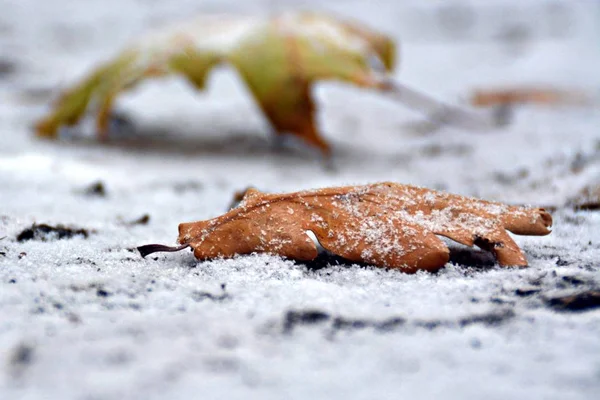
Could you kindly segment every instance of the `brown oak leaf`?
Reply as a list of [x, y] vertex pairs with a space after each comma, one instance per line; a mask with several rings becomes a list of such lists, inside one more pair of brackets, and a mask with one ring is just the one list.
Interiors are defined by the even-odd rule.
[[437, 271], [449, 261], [449, 249], [437, 235], [443, 236], [468, 246], [476, 245], [494, 253], [501, 266], [527, 266], [526, 257], [506, 231], [521, 235], [545, 235], [551, 233], [552, 217], [544, 209], [512, 206], [406, 185], [386, 182], [362, 186], [334, 187], [283, 194], [267, 194], [251, 188], [246, 192], [239, 206], [216, 218], [179, 225], [179, 247], [152, 245], [138, 247], [142, 256], [158, 251], [173, 251], [191, 247], [196, 258], [202, 260], [257, 252], [270, 253], [297, 260], [313, 260], [317, 255], [317, 247], [306, 232], [312, 231], [322, 247], [353, 262], [362, 262], [383, 267], [398, 268], [410, 273], [420, 270]]

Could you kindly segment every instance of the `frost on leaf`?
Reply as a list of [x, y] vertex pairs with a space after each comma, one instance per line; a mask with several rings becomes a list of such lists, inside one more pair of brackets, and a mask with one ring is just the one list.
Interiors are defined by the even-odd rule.
[[[298, 260], [313, 260], [317, 255], [317, 248], [306, 232], [312, 231], [321, 245], [331, 252], [354, 262], [363, 262], [382, 267], [399, 268], [406, 272], [415, 272], [420, 269], [434, 271], [444, 266], [449, 258], [449, 250], [437, 234], [469, 246], [477, 245], [494, 253], [500, 265], [513, 266], [527, 266], [527, 259], [506, 231], [522, 235], [545, 235], [551, 232], [552, 217], [544, 209], [512, 206], [395, 183], [378, 183], [371, 185], [327, 188], [286, 194], [266, 194], [253, 189], [248, 190], [239, 206], [216, 218], [204, 221], [179, 224], [179, 249], [189, 246], [194, 250], [195, 257], [201, 260], [256, 252], [271, 253]], [[139, 247], [142, 256], [158, 250], [157, 244]]]

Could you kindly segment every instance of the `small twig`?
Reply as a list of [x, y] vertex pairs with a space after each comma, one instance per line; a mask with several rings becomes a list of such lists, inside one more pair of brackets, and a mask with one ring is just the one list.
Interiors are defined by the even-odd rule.
[[469, 130], [487, 130], [506, 125], [510, 119], [510, 115], [505, 108], [499, 110], [495, 109], [482, 111], [477, 111], [447, 104], [428, 95], [420, 91], [410, 88], [403, 84], [390, 79], [386, 79], [381, 87], [382, 92], [389, 94], [393, 99], [414, 110], [423, 113], [427, 115], [429, 120], [437, 127], [447, 124]]

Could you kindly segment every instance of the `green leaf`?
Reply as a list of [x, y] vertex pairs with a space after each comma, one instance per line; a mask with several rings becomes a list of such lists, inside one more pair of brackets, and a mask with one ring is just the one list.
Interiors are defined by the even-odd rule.
[[[226, 61], [237, 69], [277, 134], [293, 133], [327, 154], [330, 150], [328, 144], [323, 140], [315, 125], [315, 106], [311, 95], [312, 83], [321, 80], [339, 80], [363, 87], [382, 88], [381, 72], [392, 72], [395, 58], [395, 45], [392, 39], [362, 26], [313, 13], [297, 13], [262, 19], [240, 17], [222, 20], [214, 17], [205, 17], [143, 39], [92, 72], [78, 84], [61, 96], [49, 114], [37, 123], [36, 129], [38, 136], [55, 138], [61, 126], [76, 124], [89, 111], [95, 113], [99, 138], [106, 138], [109, 117], [116, 96], [147, 78], [176, 74], [183, 75], [196, 89], [203, 89], [209, 72], [215, 66]], [[374, 56], [379, 59], [385, 71], [376, 71], [370, 64]]]

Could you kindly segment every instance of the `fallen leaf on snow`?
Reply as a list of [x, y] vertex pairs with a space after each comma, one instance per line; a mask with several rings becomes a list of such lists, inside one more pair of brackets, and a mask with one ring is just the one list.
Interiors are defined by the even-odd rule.
[[434, 271], [443, 267], [449, 259], [449, 250], [437, 234], [469, 246], [476, 245], [494, 253], [500, 265], [513, 266], [527, 266], [527, 259], [505, 230], [522, 235], [547, 235], [553, 219], [544, 209], [512, 206], [397, 183], [378, 183], [371, 185], [327, 188], [284, 194], [267, 194], [254, 189], [248, 189], [239, 206], [219, 217], [204, 221], [179, 224], [179, 247], [148, 245], [137, 248], [143, 256], [158, 251], [175, 251], [190, 247], [194, 250], [195, 257], [201, 260], [256, 252], [271, 253], [298, 260], [313, 260], [317, 255], [317, 247], [306, 231], [312, 231], [322, 247], [350, 261], [367, 263], [383, 267], [399, 268], [407, 272], [422, 270]]

